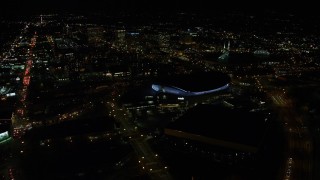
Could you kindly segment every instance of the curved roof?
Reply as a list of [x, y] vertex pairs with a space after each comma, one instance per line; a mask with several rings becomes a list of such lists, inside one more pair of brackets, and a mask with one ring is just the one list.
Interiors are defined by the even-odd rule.
[[196, 92], [207, 91], [218, 88], [224, 86], [230, 82], [230, 77], [227, 75], [220, 72], [193, 72], [195, 73], [172, 76], [170, 76], [162, 77], [156, 80], [155, 83], [165, 86], [178, 88], [187, 91], [192, 92]]
[[0, 86], [0, 94], [6, 94], [10, 92], [11, 88], [8, 88], [4, 86]]

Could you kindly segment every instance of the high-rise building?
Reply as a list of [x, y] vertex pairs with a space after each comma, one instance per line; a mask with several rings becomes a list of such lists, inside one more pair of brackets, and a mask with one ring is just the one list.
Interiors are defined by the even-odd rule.
[[116, 37], [117, 39], [116, 40], [121, 43], [123, 43], [125, 41], [126, 31], [123, 29], [119, 30], [116, 30]]
[[99, 47], [104, 46], [106, 42], [105, 35], [104, 37], [104, 32], [105, 32], [103, 27], [89, 27], [88, 29], [87, 27], [88, 38], [88, 42], [90, 46]]
[[225, 43], [222, 51], [222, 55], [219, 56], [218, 59], [219, 62], [227, 62], [229, 58], [229, 53], [230, 55], [229, 51], [230, 53], [230, 41], [228, 41], [228, 45], [227, 48]]

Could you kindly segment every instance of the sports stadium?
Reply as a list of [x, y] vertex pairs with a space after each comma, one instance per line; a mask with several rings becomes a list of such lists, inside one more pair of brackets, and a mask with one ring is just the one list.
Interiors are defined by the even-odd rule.
[[228, 75], [218, 72], [196, 72], [188, 74], [171, 76], [162, 77], [158, 79], [152, 84], [152, 88], [155, 92], [159, 93], [163, 93], [176, 95], [181, 96], [195, 96], [213, 93], [228, 89], [229, 88], [230, 78]]
[[10, 135], [10, 131], [9, 133], [10, 129], [11, 123], [10, 119], [1, 119], [0, 117], [0, 145], [10, 140], [11, 139]]

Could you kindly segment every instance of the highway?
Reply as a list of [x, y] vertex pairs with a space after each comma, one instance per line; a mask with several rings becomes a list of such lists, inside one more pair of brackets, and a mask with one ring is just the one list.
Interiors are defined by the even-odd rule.
[[311, 135], [307, 126], [304, 118], [299, 114], [295, 110], [294, 104], [292, 99], [287, 95], [287, 89], [277, 87], [271, 84], [267, 78], [261, 77], [257, 79], [258, 83], [263, 85], [263, 89], [272, 101], [275, 107], [275, 109], [279, 114], [279, 120], [282, 122], [287, 142], [286, 147], [287, 151], [285, 164], [283, 166], [283, 171], [281, 176], [283, 180], [309, 180], [313, 179], [312, 175], [313, 163], [313, 145]]
[[147, 173], [151, 179], [158, 180], [170, 180], [174, 178], [170, 175], [168, 171], [168, 167], [162, 162], [158, 154], [155, 153], [150, 146], [147, 141], [149, 137], [141, 133], [137, 127], [130, 120], [129, 111], [124, 108], [118, 107], [116, 102], [118, 95], [116, 95], [119, 90], [118, 88], [115, 88], [113, 95], [109, 100], [106, 105], [110, 111], [109, 115], [114, 117], [121, 125], [121, 131], [123, 136], [129, 139], [129, 141], [139, 159], [138, 163], [141, 168], [141, 170]]
[[[18, 151], [11, 152], [9, 157], [6, 159], [5, 164], [0, 165], [1, 169], [0, 174], [1, 176], [2, 174], [4, 179], [24, 179], [23, 176], [19, 170], [19, 156], [23, 154], [23, 150], [20, 149], [24, 146], [24, 141], [20, 140], [24, 134], [27, 128], [28, 128], [32, 125], [27, 121], [26, 113], [26, 109], [27, 105], [26, 101], [30, 83], [31, 79], [31, 73], [33, 65], [33, 56], [34, 58], [33, 50], [36, 44], [37, 40], [37, 35], [35, 34], [31, 39], [28, 50], [24, 56], [26, 57], [24, 71], [22, 75], [22, 87], [19, 91], [18, 97], [19, 97], [17, 106], [15, 111], [11, 118], [12, 123], [13, 127], [13, 139], [17, 139], [7, 146]], [[11, 46], [13, 46], [18, 43], [19, 37], [24, 37], [24, 33], [23, 32], [18, 36]], [[28, 29], [28, 23], [23, 30], [26, 32]]]
[[27, 122], [26, 111], [26, 107], [27, 105], [26, 100], [30, 83], [31, 79], [31, 70], [33, 66], [33, 50], [36, 44], [37, 38], [35, 34], [31, 39], [30, 48], [28, 52], [28, 57], [26, 61], [25, 68], [25, 70], [23, 74], [23, 85], [21, 91], [20, 89], [19, 98], [20, 103], [17, 108], [16, 111], [12, 117], [12, 123], [14, 128], [13, 137], [17, 139], [20, 139], [25, 132], [26, 128], [30, 127], [32, 125]]

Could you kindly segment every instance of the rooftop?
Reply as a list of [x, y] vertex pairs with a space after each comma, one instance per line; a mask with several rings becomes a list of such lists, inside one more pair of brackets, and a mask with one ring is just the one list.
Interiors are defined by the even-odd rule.
[[195, 73], [179, 75], [171, 76], [166, 76], [158, 78], [155, 82], [160, 84], [163, 85], [176, 87], [187, 91], [196, 92], [206, 91], [218, 88], [223, 86], [229, 83], [231, 78], [227, 75], [220, 72], [193, 72]]

